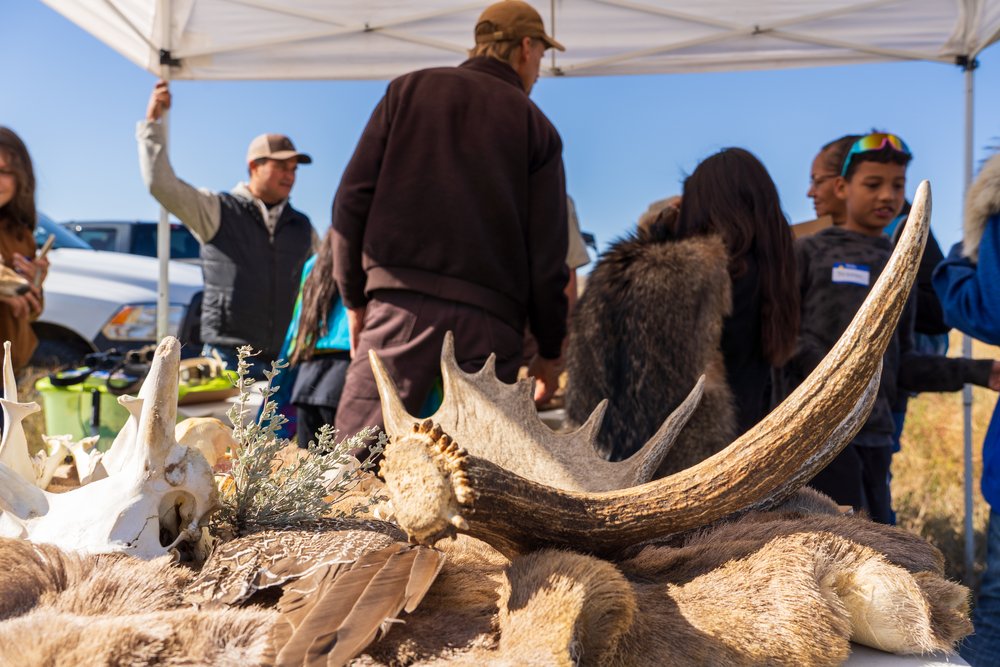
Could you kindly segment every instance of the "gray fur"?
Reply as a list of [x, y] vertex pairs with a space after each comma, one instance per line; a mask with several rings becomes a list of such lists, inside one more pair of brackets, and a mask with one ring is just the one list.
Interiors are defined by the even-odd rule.
[[732, 307], [725, 246], [718, 236], [671, 240], [665, 226], [657, 224], [641, 228], [636, 234], [616, 242], [601, 258], [591, 275], [573, 316], [567, 357], [568, 383], [566, 401], [570, 421], [581, 424], [601, 399], [609, 398], [607, 412], [597, 439], [599, 452], [611, 460], [622, 460], [634, 454], [684, 398], [702, 373], [707, 374], [704, 399], [660, 468], [659, 475], [682, 470], [724, 448], [735, 437], [735, 414], [719, 347], [723, 319]]
[[978, 252], [985, 225], [989, 218], [1000, 211], [1000, 153], [988, 160], [967, 192], [964, 222], [963, 254], [974, 262], [978, 261]]

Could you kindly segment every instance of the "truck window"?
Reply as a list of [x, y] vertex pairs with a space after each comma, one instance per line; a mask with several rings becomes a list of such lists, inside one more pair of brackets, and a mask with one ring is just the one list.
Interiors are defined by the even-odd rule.
[[[200, 246], [188, 229], [178, 224], [170, 224], [170, 259], [191, 259], [200, 257]], [[156, 238], [157, 226], [153, 224], [141, 224], [133, 227], [131, 252], [135, 254], [153, 257], [157, 257], [157, 247]]]
[[117, 242], [117, 230], [106, 228], [88, 228], [79, 230], [78, 235], [95, 249], [107, 251], [118, 251]]

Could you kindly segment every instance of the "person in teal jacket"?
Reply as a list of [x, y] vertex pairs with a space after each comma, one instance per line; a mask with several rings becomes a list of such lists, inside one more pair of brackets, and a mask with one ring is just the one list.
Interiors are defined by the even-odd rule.
[[350, 344], [346, 311], [337, 292], [336, 284], [332, 278], [333, 256], [329, 231], [321, 243], [319, 253], [308, 259], [303, 268], [301, 284], [280, 356], [291, 363], [280, 384], [284, 385], [277, 398], [280, 406], [285, 401], [296, 409], [293, 422], [299, 446], [305, 448], [309, 442], [316, 440], [316, 433], [323, 424], [333, 425], [350, 360]]
[[[967, 195], [963, 241], [954, 247], [947, 258], [934, 270], [933, 283], [940, 298], [946, 323], [986, 343], [1000, 346], [1000, 155], [995, 155], [985, 165]], [[991, 508], [987, 532], [987, 561], [973, 617], [974, 634], [963, 642], [959, 652], [973, 667], [1000, 666], [1000, 402], [994, 409], [983, 445], [982, 493]]]

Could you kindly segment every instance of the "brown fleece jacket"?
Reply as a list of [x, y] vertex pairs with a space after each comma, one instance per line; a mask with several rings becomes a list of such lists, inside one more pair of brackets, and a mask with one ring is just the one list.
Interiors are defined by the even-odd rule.
[[335, 278], [346, 308], [363, 307], [373, 290], [402, 289], [481, 306], [521, 330], [528, 323], [544, 358], [559, 358], [566, 325], [567, 239], [566, 198], [560, 137], [550, 122], [530, 100], [513, 68], [498, 59], [472, 58], [458, 67], [428, 69], [407, 74], [392, 81], [373, 114], [344, 173], [333, 206]]

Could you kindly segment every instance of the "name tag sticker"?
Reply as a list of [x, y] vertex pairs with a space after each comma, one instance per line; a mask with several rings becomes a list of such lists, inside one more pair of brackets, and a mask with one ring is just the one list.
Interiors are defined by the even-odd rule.
[[845, 263], [834, 263], [832, 270], [832, 282], [836, 284], [852, 284], [866, 287], [870, 285], [870, 271], [869, 266]]

